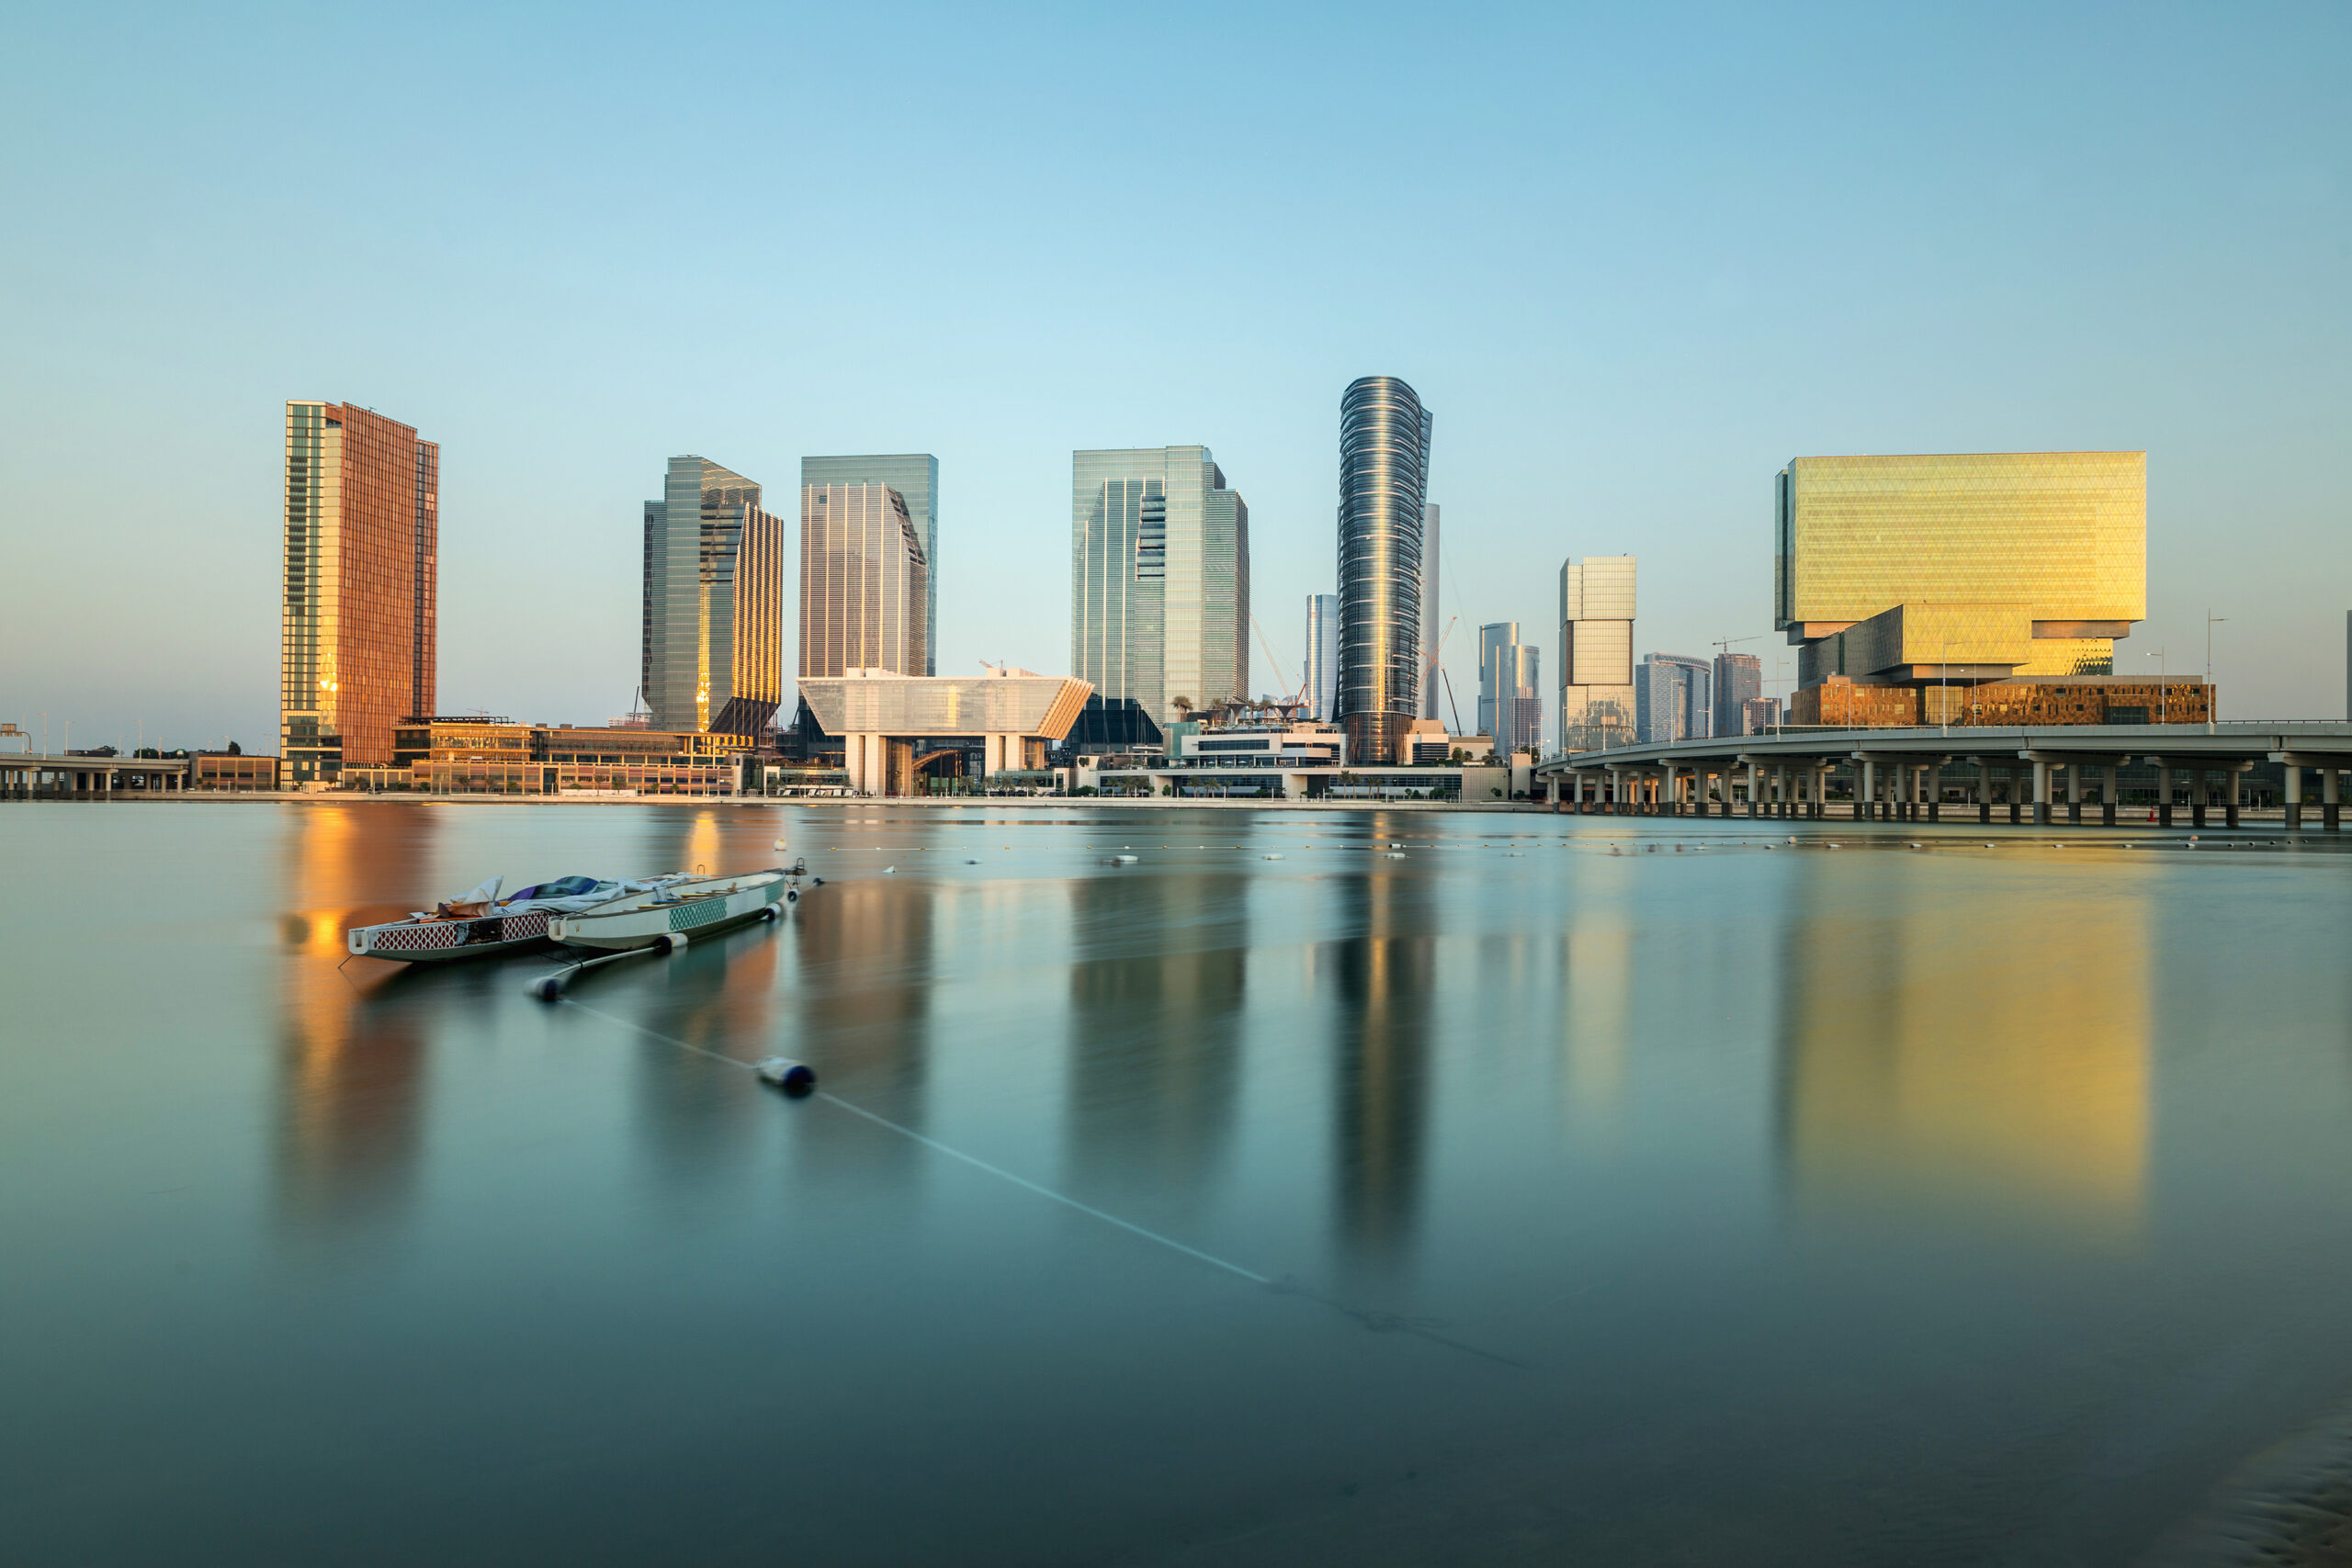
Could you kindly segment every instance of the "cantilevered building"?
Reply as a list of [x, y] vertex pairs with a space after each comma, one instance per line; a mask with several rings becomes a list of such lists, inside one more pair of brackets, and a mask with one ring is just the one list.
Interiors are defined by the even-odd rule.
[[1566, 560], [1560, 573], [1561, 667], [1558, 705], [1559, 747], [1565, 752], [1631, 744], [1636, 722], [1633, 634], [1635, 608], [1636, 559], [1632, 555]]
[[300, 400], [286, 404], [280, 750], [285, 777], [294, 784], [335, 781], [345, 766], [391, 763], [395, 724], [435, 706], [436, 673], [437, 444], [418, 440], [416, 429], [355, 405]]
[[772, 721], [782, 694], [783, 519], [762, 509], [759, 484], [695, 455], [670, 459], [663, 499], [644, 504], [644, 560], [640, 686], [653, 730], [705, 732], [759, 738]]
[[1350, 384], [1341, 400], [1339, 563], [1341, 633], [1338, 718], [1346, 731], [1350, 761], [1371, 764], [1395, 763], [1406, 757], [1405, 736], [1422, 709], [1425, 502], [1432, 420], [1410, 385], [1394, 377], [1366, 377]]
[[[1776, 625], [1800, 650], [1793, 723], [1966, 723], [1988, 704], [2004, 714], [2032, 705], [1986, 689], [2114, 682], [2114, 642], [2145, 615], [2145, 453], [2134, 451], [1798, 457], [1777, 477]], [[2118, 722], [2158, 703], [2119, 705]]]
[[881, 671], [899, 675], [925, 676], [934, 666], [927, 637], [933, 614], [927, 556], [910, 509], [899, 491], [880, 483], [808, 484], [803, 487], [798, 676], [837, 677], [851, 670]]
[[1073, 453], [1071, 661], [1075, 676], [1107, 699], [1135, 698], [1159, 725], [1249, 695], [1250, 561], [1248, 508], [1204, 446], [1079, 451]]
[[896, 491], [902, 500], [920, 544], [929, 586], [923, 629], [924, 667], [905, 673], [934, 676], [937, 672], [937, 603], [939, 584], [938, 508], [939, 471], [937, 457], [928, 454], [881, 454], [874, 455], [805, 457], [801, 463], [801, 486], [883, 485]]

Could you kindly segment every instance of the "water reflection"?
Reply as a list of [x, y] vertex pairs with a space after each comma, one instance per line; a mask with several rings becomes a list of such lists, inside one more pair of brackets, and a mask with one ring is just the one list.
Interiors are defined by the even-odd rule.
[[[779, 944], [775, 927], [761, 925], [692, 945], [673, 957], [643, 961], [661, 967], [639, 977], [646, 986], [634, 1014], [643, 1028], [741, 1062], [769, 1054], [776, 1000]], [[759, 1098], [742, 1094], [742, 1070], [711, 1055], [682, 1052], [658, 1039], [635, 1041], [636, 1089], [630, 1102], [662, 1174], [677, 1179], [709, 1173], [729, 1163], [727, 1156], [744, 1147], [766, 1109]]]
[[[792, 1054], [822, 1063], [826, 1082], [895, 1120], [914, 1127], [923, 1126], [933, 1022], [934, 889], [915, 880], [868, 876], [829, 884], [804, 897], [789, 925], [798, 985], [792, 1004], [803, 1049]], [[846, 1117], [802, 1118], [795, 1147], [805, 1160], [831, 1170], [892, 1172], [908, 1181], [922, 1168], [922, 1150], [904, 1138], [880, 1137]]]
[[1611, 1144], [1618, 1134], [1626, 1085], [1635, 954], [1633, 922], [1628, 904], [1634, 873], [1631, 865], [1589, 858], [1576, 866], [1575, 897], [1559, 946], [1565, 978], [1561, 1019], [1566, 1125], [1591, 1141]]
[[1082, 876], [1070, 885], [1073, 928], [1080, 952], [1114, 951], [1072, 963], [1069, 972], [1068, 1156], [1080, 1190], [1110, 1190], [1124, 1184], [1165, 1198], [1200, 1201], [1214, 1190], [1206, 1178], [1227, 1151], [1241, 1082], [1243, 1004], [1248, 968], [1250, 879], [1206, 871]]
[[1781, 1033], [1783, 1177], [1800, 1211], [1879, 1211], [1923, 1219], [2063, 1233], [2072, 1239], [2126, 1246], [2137, 1237], [2146, 1199], [2150, 1131], [2150, 887], [2147, 874], [2129, 864], [2107, 868], [2095, 891], [2080, 883], [2058, 884], [2028, 905], [2000, 904], [2000, 918], [1975, 918], [1932, 865], [1905, 873], [1882, 865], [1815, 867], [1796, 896], [1787, 931]]
[[400, 905], [381, 901], [402, 885], [429, 847], [435, 823], [429, 813], [404, 814], [400, 835], [370, 832], [357, 807], [323, 807], [288, 813], [281, 846], [279, 883], [286, 892], [280, 983], [276, 1191], [279, 1221], [292, 1231], [322, 1235], [359, 1233], [399, 1213], [409, 1193], [422, 1137], [423, 1086], [431, 1019], [426, 996], [379, 964], [343, 965], [345, 934], [351, 927], [399, 916]]
[[1427, 911], [1413, 899], [1405, 874], [1384, 870], [1342, 876], [1334, 887], [1343, 928], [1362, 933], [1323, 945], [1315, 965], [1333, 988], [1335, 1230], [1342, 1258], [1361, 1270], [1383, 1275], [1401, 1269], [1409, 1257], [1419, 1203], [1430, 1077], [1430, 1025], [1437, 938], [1422, 928]]

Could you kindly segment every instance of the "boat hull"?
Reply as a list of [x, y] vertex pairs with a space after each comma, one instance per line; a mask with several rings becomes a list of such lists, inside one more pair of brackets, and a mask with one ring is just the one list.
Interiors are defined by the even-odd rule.
[[679, 938], [696, 940], [772, 914], [790, 896], [786, 873], [773, 871], [729, 878], [711, 878], [665, 890], [669, 897], [647, 896], [578, 913], [555, 916], [550, 923], [550, 936], [564, 946], [603, 951], [626, 951], [671, 942]]
[[351, 930], [346, 936], [347, 950], [354, 955], [403, 962], [430, 964], [469, 961], [551, 947], [551, 914], [541, 912], [473, 919], [405, 922]]

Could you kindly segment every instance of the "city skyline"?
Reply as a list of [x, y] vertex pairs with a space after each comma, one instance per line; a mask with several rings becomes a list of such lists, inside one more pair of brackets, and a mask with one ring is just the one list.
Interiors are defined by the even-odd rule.
[[[263, 432], [285, 399], [319, 388], [395, 413], [444, 442], [440, 705], [599, 718], [625, 708], [639, 662], [632, 513], [650, 457], [698, 449], [780, 484], [808, 453], [933, 452], [955, 488], [934, 647], [942, 671], [992, 660], [1057, 668], [1069, 636], [1060, 605], [1002, 613], [1061, 577], [1068, 452], [1193, 436], [1211, 445], [1252, 502], [1256, 595], [1272, 604], [1331, 586], [1333, 390], [1371, 369], [1400, 374], [1444, 413], [1445, 558], [1436, 622], [1458, 618], [1445, 667], [1464, 684], [1469, 626], [1513, 618], [1551, 647], [1550, 566], [1596, 549], [1644, 557], [1647, 638], [1674, 649], [1769, 631], [1758, 527], [1790, 453], [2132, 448], [2151, 453], [2149, 606], [2126, 657], [2200, 671], [2209, 610], [2226, 713], [2341, 712], [2343, 515], [2330, 450], [2352, 407], [2339, 375], [2352, 323], [2337, 275], [2348, 231], [2330, 62], [2352, 41], [2352, 18], [2311, 7], [2281, 10], [2257, 40], [2216, 15], [2143, 17], [2125, 62], [2104, 29], [2057, 25], [2022, 51], [1999, 19], [1713, 17], [1687, 33], [1658, 18], [1469, 15], [1439, 56], [1500, 63], [1501, 85], [1430, 84], [1423, 53], [1368, 32], [1343, 65], [1301, 19], [1274, 19], [1180, 118], [1072, 139], [1044, 107], [984, 94], [973, 64], [1083, 72], [1144, 55], [1204, 61], [1212, 36], [1143, 15], [1010, 29], [928, 17], [894, 56], [927, 96], [904, 129], [865, 135], [842, 83], [808, 81], [794, 130], [746, 104], [708, 102], [649, 131], [593, 115], [686, 43], [661, 34], [625, 52], [597, 36], [520, 95], [472, 91], [476, 62], [335, 17], [293, 33], [239, 17], [162, 17], [126, 39], [67, 12], [7, 22], [20, 160], [0, 167], [31, 237], [0, 259], [15, 297], [38, 301], [14, 337], [0, 573], [40, 589], [0, 622], [0, 717], [74, 719], [76, 736], [264, 739], [273, 728], [267, 534], [279, 479]], [[1391, 172], [1382, 200], [1420, 202], [1442, 218], [1409, 269], [1339, 268], [1323, 236], [1360, 199], [1361, 157], [1328, 132], [1364, 90], [1410, 85], [1426, 110], [1432, 157]], [[280, 201], [254, 105], [331, 117], [348, 93], [380, 102], [354, 143], [399, 177], [311, 192], [294, 265], [251, 245]], [[1081, 241], [1080, 197], [1141, 167], [1166, 168], [1255, 235], [1240, 253], [1196, 230], [1107, 270]], [[880, 185], [932, 215], [923, 243], [882, 254], [797, 243], [802, 213]], [[700, 42], [755, 58], [855, 57], [883, 35], [881, 17], [718, 18]], [[729, 212], [744, 243], [699, 254], [609, 246], [616, 223], [660, 193]], [[141, 499], [117, 525], [125, 569], [87, 574], [60, 518], [96, 470]], [[1864, 87], [1739, 113], [1727, 84], [1822, 71]], [[107, 138], [78, 137], [68, 83], [85, 67], [120, 85], [127, 107]], [[513, 612], [525, 594], [559, 599], [583, 631], [556, 662]], [[720, 389], [674, 345], [698, 328], [760, 369]], [[1809, 194], [1804, 247], [1748, 245], [1799, 183]], [[1102, 377], [1097, 320], [1119, 319], [1149, 376]], [[545, 49], [529, 17], [481, 21], [483, 51]], [[194, 604], [218, 627], [200, 660], [175, 659], [169, 635]], [[1299, 626], [1266, 618], [1277, 665], [1299, 661]], [[1789, 692], [1794, 660], [1764, 653], [1767, 691]], [[972, 199], [977, 167], [1007, 184], [996, 200]], [[126, 630], [94, 648], [83, 630], [106, 615]], [[1967, 113], [1988, 94], [2020, 113]]]

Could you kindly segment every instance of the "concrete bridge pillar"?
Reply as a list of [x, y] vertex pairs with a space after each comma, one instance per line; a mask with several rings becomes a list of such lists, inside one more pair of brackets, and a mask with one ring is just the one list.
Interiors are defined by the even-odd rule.
[[2159, 764], [2157, 768], [2157, 818], [2159, 826], [2168, 828], [2173, 825], [2173, 771], [2168, 764]]
[[2229, 799], [2226, 807], [2225, 826], [2233, 830], [2240, 826], [2240, 813], [2243, 801], [2245, 771], [2243, 765], [2228, 768], [2229, 788]]
[[2080, 826], [2082, 818], [2082, 789], [2081, 766], [2077, 763], [2070, 762], [2065, 764], [2066, 784], [2068, 798], [2068, 822], [2070, 826]]
[[2191, 826], [2198, 829], [2205, 828], [2210, 786], [2207, 770], [2200, 767], [2191, 771], [2190, 800]]
[[2340, 827], [2340, 771], [2332, 765], [2322, 770], [2323, 826], [2325, 831], [2338, 831]]
[[1860, 763], [1853, 807], [1853, 818], [1858, 821], [1866, 819], [1874, 810], [1876, 784], [1875, 766], [1871, 761], [1865, 761]]
[[2034, 822], [2036, 826], [2049, 826], [2051, 820], [2052, 793], [2051, 764], [2041, 760], [2031, 762], [2033, 784], [2034, 809]]
[[2109, 828], [2116, 826], [2119, 794], [2120, 765], [2106, 765], [2103, 769], [2103, 778], [2101, 785], [2101, 811], [2102, 826]]
[[1992, 818], [1993, 773], [1989, 762], [1980, 760], [1978, 765], [1977, 795], [1980, 824], [1989, 825]]
[[2283, 768], [2284, 789], [2283, 795], [2285, 828], [2290, 833], [2301, 831], [2302, 823], [2302, 768], [2301, 764], [2290, 761]]
[[1940, 818], [1941, 795], [1943, 787], [1942, 777], [1943, 764], [1940, 760], [1931, 764], [1925, 770], [1928, 777], [1928, 819], [1931, 822], [1939, 822]]

